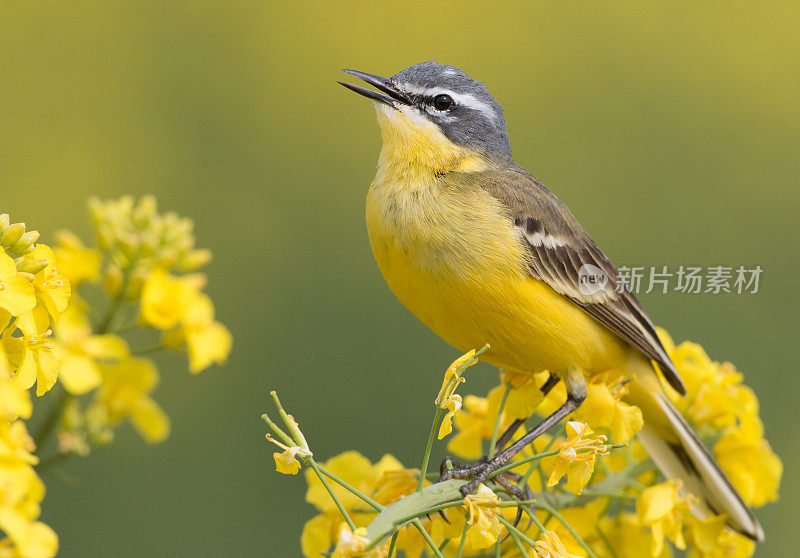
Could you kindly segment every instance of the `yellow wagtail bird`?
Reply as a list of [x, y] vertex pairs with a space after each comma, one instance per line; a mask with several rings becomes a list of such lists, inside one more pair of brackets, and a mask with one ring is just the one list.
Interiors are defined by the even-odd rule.
[[461, 488], [465, 496], [530, 442], [577, 408], [587, 396], [586, 378], [605, 371], [621, 370], [631, 379], [628, 400], [641, 408], [646, 422], [639, 437], [665, 476], [682, 479], [685, 489], [701, 499], [701, 509], [727, 515], [728, 525], [758, 542], [764, 537], [759, 524], [704, 445], [663, 392], [657, 369], [674, 389], [685, 395], [685, 386], [661, 344], [650, 319], [632, 293], [620, 288], [617, 270], [567, 208], [548, 188], [514, 162], [502, 108], [481, 82], [470, 77], [457, 67], [427, 62], [410, 67], [389, 78], [344, 69], [377, 89], [339, 82], [346, 87], [374, 101], [383, 139], [377, 173], [367, 195], [367, 224], [372, 249], [383, 276], [398, 299], [439, 336], [462, 352], [489, 343], [491, 348], [481, 358], [503, 369], [529, 373], [547, 370], [551, 376], [542, 389], [547, 392], [559, 379], [565, 383], [568, 399], [557, 411], [506, 448], [507, 443], [522, 421], [515, 422], [498, 442], [496, 453], [477, 465], [444, 473], [448, 477], [473, 478]]

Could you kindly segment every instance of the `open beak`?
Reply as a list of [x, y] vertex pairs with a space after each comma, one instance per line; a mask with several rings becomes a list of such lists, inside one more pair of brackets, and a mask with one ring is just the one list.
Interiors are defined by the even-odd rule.
[[351, 90], [370, 99], [377, 101], [396, 108], [397, 103], [408, 105], [410, 101], [403, 93], [399, 91], [392, 81], [387, 78], [382, 77], [355, 70], [343, 69], [343, 72], [360, 79], [375, 87], [378, 91], [371, 90], [361, 86], [339, 81], [338, 83]]

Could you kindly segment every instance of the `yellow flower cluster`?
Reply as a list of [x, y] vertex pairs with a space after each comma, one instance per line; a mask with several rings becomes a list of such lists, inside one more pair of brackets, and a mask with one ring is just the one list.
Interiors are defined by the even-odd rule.
[[[494, 555], [507, 557], [570, 558], [669, 558], [676, 547], [691, 558], [747, 558], [756, 550], [753, 542], [727, 528], [723, 516], [700, 517], [693, 514], [695, 497], [683, 491], [680, 481], [663, 478], [634, 435], [644, 426], [640, 409], [625, 402], [626, 378], [612, 372], [589, 379], [587, 399], [555, 436], [543, 435], [508, 466], [511, 470], [481, 484], [477, 492], [462, 499], [442, 501], [438, 507], [420, 509], [415, 522], [407, 522], [409, 495], [431, 492], [424, 501], [433, 502], [436, 485], [419, 484], [420, 471], [406, 468], [390, 454], [374, 464], [355, 451], [345, 452], [320, 465], [334, 482], [324, 484], [318, 470], [305, 471], [309, 488], [305, 499], [321, 512], [306, 523], [300, 542], [304, 556], [309, 557], [332, 551], [334, 556], [393, 556], [401, 552], [411, 558], [423, 556], [460, 557]], [[747, 503], [756, 507], [776, 499], [783, 466], [764, 438], [756, 398], [731, 364], [711, 361], [699, 345], [687, 342], [677, 346], [660, 330], [666, 348], [688, 388], [687, 397], [668, 392], [699, 434], [713, 444], [714, 454]], [[454, 455], [472, 460], [480, 458], [512, 421], [536, 413], [545, 417], [564, 402], [566, 393], [560, 384], [545, 398], [540, 391], [549, 376], [547, 372], [531, 375], [501, 373], [501, 383], [485, 397], [459, 396], [454, 390], [464, 381], [463, 371], [475, 361], [475, 351], [460, 357], [446, 370], [443, 385], [436, 399], [437, 417], [444, 415], [437, 434], [440, 439], [451, 434], [451, 420], [457, 431], [448, 441], [448, 450]], [[370, 529], [395, 508], [404, 511], [391, 539], [370, 540]], [[521, 494], [531, 495], [537, 510], [530, 514]], [[528, 514], [531, 522], [514, 523], [518, 513]], [[342, 522], [342, 513], [352, 518], [353, 528]], [[421, 467], [426, 471], [429, 449]], [[524, 426], [514, 437], [525, 434]], [[445, 511], [446, 520], [436, 512]]]
[[[159, 214], [154, 198], [146, 196], [136, 202], [127, 196], [117, 200], [90, 200], [90, 216], [95, 232], [97, 247], [88, 247], [75, 235], [67, 231], [58, 232], [56, 252], [63, 272], [75, 286], [84, 285], [89, 289], [101, 284], [107, 298], [103, 317], [94, 324], [89, 318], [89, 304], [75, 295], [55, 333], [55, 343], [61, 367], [61, 380], [69, 396], [59, 434], [60, 452], [85, 455], [92, 445], [101, 445], [112, 440], [114, 428], [124, 420], [129, 421], [147, 442], [156, 443], [166, 438], [170, 429], [168, 416], [149, 395], [160, 381], [159, 372], [153, 361], [140, 355], [167, 348], [188, 353], [190, 372], [196, 373], [215, 363], [224, 363], [231, 349], [232, 339], [229, 331], [214, 319], [214, 304], [202, 290], [207, 280], [199, 273], [173, 275], [179, 271], [193, 271], [211, 260], [208, 250], [195, 249], [192, 222], [171, 213]], [[131, 349], [121, 333], [135, 329], [161, 331], [159, 342], [142, 349]], [[90, 393], [94, 396], [83, 406], [73, 398]]]
[[[150, 396], [160, 378], [154, 362], [141, 355], [156, 349], [179, 349], [188, 352], [190, 370], [195, 373], [216, 362], [224, 362], [231, 348], [231, 334], [214, 319], [213, 304], [201, 290], [206, 280], [199, 274], [175, 276], [176, 272], [193, 271], [211, 258], [207, 251], [195, 249], [191, 221], [169, 214], [159, 215], [153, 198], [143, 197], [137, 204], [129, 197], [109, 202], [91, 201], [91, 211], [98, 247], [88, 247], [75, 235], [66, 231], [58, 232], [54, 249], [38, 242], [39, 232], [27, 230], [24, 223], [11, 223], [8, 214], [0, 215], [0, 532], [0, 556], [42, 558], [54, 556], [58, 548], [57, 534], [38, 520], [45, 487], [38, 474], [69, 456], [87, 454], [92, 446], [111, 442], [115, 427], [127, 419], [147, 442], [161, 442], [169, 433], [169, 417]], [[34, 386], [37, 398], [51, 390], [60, 392], [42, 399], [50, 405], [33, 440], [24, 423], [35, 412], [29, 389]], [[163, 331], [158, 344], [142, 349], [131, 348], [122, 333], [136, 328], [140, 340], [150, 330]], [[75, 290], [86, 287], [90, 296], [84, 299]], [[58, 436], [54, 449], [48, 442], [54, 432]], [[103, 315], [94, 324], [89, 315]]]
[[742, 383], [743, 375], [729, 362], [719, 363], [711, 360], [700, 345], [690, 342], [684, 342], [676, 346], [665, 330], [659, 330], [660, 337], [687, 386], [688, 393], [686, 397], [679, 397], [671, 388], [667, 390], [675, 404], [697, 429], [701, 436], [705, 434], [708, 439], [716, 439], [713, 449], [716, 459], [746, 503], [757, 507], [777, 500], [780, 481], [783, 469], [781, 460], [772, 450], [763, 433], [763, 424], [758, 414], [759, 410], [758, 401], [752, 389]]
[[34, 441], [29, 435], [24, 421], [30, 418], [33, 410], [29, 390], [35, 383], [37, 397], [52, 389], [58, 377], [59, 367], [52, 342], [52, 326], [56, 324], [69, 303], [71, 284], [57, 269], [52, 251], [45, 245], [36, 243], [40, 233], [27, 230], [24, 223], [11, 223], [8, 214], [2, 214], [0, 220], [0, 528], [5, 536], [0, 542], [0, 555], [49, 557], [57, 554], [58, 538], [49, 527], [39, 521], [40, 505], [45, 493], [45, 486], [34, 469], [39, 462]]

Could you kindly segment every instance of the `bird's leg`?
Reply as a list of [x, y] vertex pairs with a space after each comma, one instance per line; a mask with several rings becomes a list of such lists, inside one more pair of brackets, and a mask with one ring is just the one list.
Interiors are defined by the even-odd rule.
[[[516, 432], [526, 421], [525, 419], [516, 419], [509, 426], [500, 437], [497, 442], [496, 445], [495, 455], [501, 451], [511, 439]], [[552, 389], [558, 382], [560, 378], [551, 373], [546, 381], [540, 389], [545, 397], [547, 396]], [[485, 457], [482, 461], [489, 461]]]
[[[567, 398], [565, 403], [533, 429], [502, 451], [496, 454], [487, 462], [463, 469], [464, 475], [452, 476], [448, 478], [466, 478], [473, 476], [472, 480], [460, 488], [462, 495], [466, 496], [474, 491], [492, 473], [504, 465], [513, 457], [542, 434], [548, 430], [579, 407], [585, 399], [587, 393], [585, 381], [582, 371], [573, 368], [564, 378], [567, 390]], [[477, 468], [477, 474], [472, 475]]]

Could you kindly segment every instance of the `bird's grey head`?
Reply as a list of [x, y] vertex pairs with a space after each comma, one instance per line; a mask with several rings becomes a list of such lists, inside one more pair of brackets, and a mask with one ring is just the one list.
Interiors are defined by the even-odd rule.
[[379, 92], [352, 84], [339, 82], [347, 88], [390, 107], [405, 112], [411, 109], [420, 116], [435, 124], [449, 140], [458, 145], [464, 146], [497, 158], [511, 158], [511, 151], [508, 133], [501, 105], [494, 99], [482, 82], [470, 77], [458, 67], [438, 64], [431, 61], [412, 65], [389, 78], [385, 78], [353, 70], [343, 70], [344, 72], [361, 79], [377, 88]]

